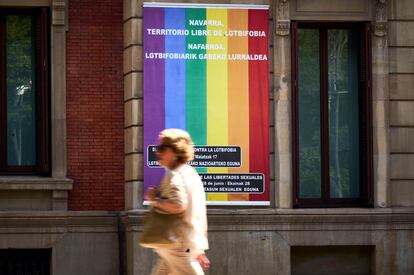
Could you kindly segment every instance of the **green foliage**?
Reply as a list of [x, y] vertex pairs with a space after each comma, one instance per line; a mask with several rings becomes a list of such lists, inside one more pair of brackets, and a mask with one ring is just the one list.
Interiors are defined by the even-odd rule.
[[8, 142], [8, 154], [9, 164], [19, 165], [30, 164], [34, 161], [35, 117], [35, 100], [33, 80], [34, 78], [34, 44], [32, 30], [32, 17], [29, 15], [6, 15], [6, 54], [7, 86], [7, 116], [8, 132], [7, 136]]

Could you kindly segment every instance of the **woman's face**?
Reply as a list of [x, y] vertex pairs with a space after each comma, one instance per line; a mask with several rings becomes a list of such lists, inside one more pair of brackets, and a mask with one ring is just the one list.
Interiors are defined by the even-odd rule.
[[175, 152], [170, 148], [169, 147], [165, 147], [160, 150], [157, 151], [157, 157], [160, 165], [166, 168], [170, 169], [174, 168], [177, 164], [177, 156]]

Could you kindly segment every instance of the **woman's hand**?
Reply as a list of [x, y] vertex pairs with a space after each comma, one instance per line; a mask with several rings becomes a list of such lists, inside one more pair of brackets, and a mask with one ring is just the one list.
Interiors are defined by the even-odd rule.
[[150, 201], [154, 201], [158, 195], [159, 192], [157, 188], [155, 187], [150, 187], [147, 191], [144, 197], [146, 199], [144, 200]]
[[202, 268], [203, 270], [207, 270], [210, 266], [210, 262], [206, 255], [203, 253], [197, 256], [197, 260]]

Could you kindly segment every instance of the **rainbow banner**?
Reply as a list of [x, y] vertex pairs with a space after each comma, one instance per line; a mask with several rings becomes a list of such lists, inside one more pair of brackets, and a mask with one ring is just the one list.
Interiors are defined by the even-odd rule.
[[229, 205], [269, 205], [269, 113], [268, 6], [250, 5], [220, 5], [144, 3], [144, 24], [143, 29], [144, 49], [143, 53], [144, 67], [144, 189], [159, 183], [165, 171], [157, 165], [154, 152], [159, 131], [166, 128], [181, 128], [190, 133], [196, 146], [195, 160], [191, 163], [200, 173], [207, 195], [208, 204]]

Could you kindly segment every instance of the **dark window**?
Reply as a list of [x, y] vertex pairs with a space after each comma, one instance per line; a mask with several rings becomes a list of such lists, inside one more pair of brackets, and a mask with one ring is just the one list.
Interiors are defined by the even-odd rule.
[[370, 205], [372, 182], [372, 145], [370, 67], [370, 23], [311, 23], [293, 22], [292, 27], [292, 65], [293, 71], [292, 95], [293, 125], [293, 156], [294, 201], [296, 207], [317, 206], [337, 206]]
[[48, 10], [44, 8], [18, 10], [0, 9], [0, 126], [0, 174], [47, 174], [49, 170], [49, 90], [49, 27]]
[[329, 246], [291, 246], [291, 275], [351, 275], [364, 275], [375, 274], [374, 269], [374, 260], [375, 246], [340, 246], [333, 245]]
[[51, 249], [0, 249], [0, 274], [5, 275], [50, 275], [50, 267]]

